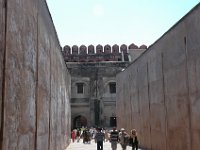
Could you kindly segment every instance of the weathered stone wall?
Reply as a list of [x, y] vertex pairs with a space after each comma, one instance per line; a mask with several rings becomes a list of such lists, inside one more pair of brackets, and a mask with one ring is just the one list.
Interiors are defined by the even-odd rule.
[[[0, 0], [0, 121], [2, 122], [2, 109], [3, 111], [2, 106], [2, 97], [3, 99], [2, 90], [3, 76], [4, 56], [4, 50], [5, 34], [5, 9], [3, 7], [3, 0]], [[2, 124], [1, 122], [0, 125], [0, 139], [2, 139], [2, 133], [3, 131]], [[0, 145], [1, 143], [3, 141], [0, 141]]]
[[200, 145], [199, 140], [200, 142], [200, 97], [199, 99], [200, 91], [200, 66], [200, 17], [200, 4], [199, 4], [167, 32], [136, 60], [123, 72], [117, 75], [117, 106], [118, 128], [124, 127], [128, 130], [133, 128], [137, 129], [140, 142], [140, 146], [150, 149], [175, 150], [180, 150], [184, 149], [193, 150], [199, 149]]
[[3, 0], [0, 0], [0, 74], [0, 96], [1, 129], [0, 136], [1, 138], [0, 149], [5, 150], [10, 150], [14, 149], [21, 150], [62, 150], [69, 144], [71, 121], [70, 97], [71, 89], [71, 85], [70, 76], [67, 70], [61, 53], [61, 49], [53, 23], [45, 0], [11, 0], [7, 1], [7, 6], [3, 4]]
[[131, 62], [138, 58], [145, 50], [146, 52], [146, 49], [129, 49], [129, 54], [131, 59], [130, 60]]
[[[68, 62], [66, 63], [71, 76], [72, 91], [71, 94], [71, 111], [72, 113], [71, 118], [73, 123], [71, 128], [75, 128], [76, 120], [78, 116], [83, 116], [87, 121], [86, 126], [90, 127], [99, 126], [110, 127], [110, 117], [116, 117], [116, 111], [115, 113], [116, 103], [116, 93], [110, 93], [109, 86], [109, 82], [115, 82], [116, 74], [124, 68], [128, 66], [129, 62], [97, 62], [99, 63], [91, 62], [87, 63], [79, 62]], [[84, 88], [83, 93], [77, 93], [77, 83], [84, 83]]]

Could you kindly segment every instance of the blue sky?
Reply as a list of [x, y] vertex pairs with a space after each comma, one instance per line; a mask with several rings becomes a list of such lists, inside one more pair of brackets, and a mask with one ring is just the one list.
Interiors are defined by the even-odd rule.
[[58, 36], [62, 47], [66, 45], [72, 46], [77, 45], [79, 46], [83, 44], [87, 46], [91, 44], [95, 46], [99, 44], [105, 45], [108, 44], [112, 45], [116, 44], [120, 45], [125, 44], [129, 45], [133, 43], [139, 46], [143, 44], [148, 46], [152, 44], [184, 16], [195, 6], [199, 3], [199, 0], [46, 0], [55, 25]]

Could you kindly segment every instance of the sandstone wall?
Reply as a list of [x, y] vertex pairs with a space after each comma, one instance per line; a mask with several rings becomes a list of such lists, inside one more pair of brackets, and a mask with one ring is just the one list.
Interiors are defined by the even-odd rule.
[[117, 114], [118, 128], [124, 127], [129, 131], [130, 129], [135, 128], [137, 129], [140, 142], [140, 146], [148, 149], [163, 150], [180, 150], [184, 149], [193, 150], [199, 149], [200, 145], [199, 140], [200, 142], [200, 96], [200, 66], [200, 14], [200, 4], [199, 4], [158, 40], [144, 53], [137, 59], [123, 72], [117, 75]]
[[[4, 64], [3, 66], [4, 62], [4, 49], [5, 43], [4, 45], [5, 41], [5, 9], [3, 7], [3, 0], [0, 0], [0, 7], [1, 5], [0, 10], [0, 96], [1, 94], [0, 99], [0, 113], [1, 113], [3, 109], [2, 108], [2, 97], [3, 99], [2, 90], [3, 76]], [[0, 125], [0, 139], [2, 139], [2, 133], [3, 131], [2, 124], [1, 122]], [[0, 115], [0, 121], [2, 122], [2, 115]], [[1, 145], [1, 140], [0, 143]]]
[[0, 73], [0, 96], [1, 129], [0, 136], [1, 138], [0, 149], [5, 150], [10, 150], [14, 149], [21, 150], [62, 150], [69, 144], [71, 121], [71, 112], [69, 100], [70, 100], [71, 86], [70, 76], [67, 70], [61, 54], [61, 49], [53, 23], [45, 0], [11, 0], [7, 1], [7, 6], [3, 4], [3, 0], [0, 0]]

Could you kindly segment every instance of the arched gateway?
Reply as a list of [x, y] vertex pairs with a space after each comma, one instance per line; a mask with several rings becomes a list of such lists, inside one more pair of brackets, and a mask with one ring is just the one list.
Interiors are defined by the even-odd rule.
[[78, 115], [80, 116], [75, 117], [73, 121], [73, 127], [76, 128], [81, 128], [82, 126], [86, 127], [87, 125], [87, 120], [84, 116]]

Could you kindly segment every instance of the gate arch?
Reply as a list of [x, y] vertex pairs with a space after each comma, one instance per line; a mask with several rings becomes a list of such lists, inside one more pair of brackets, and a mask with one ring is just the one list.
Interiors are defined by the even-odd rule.
[[82, 126], [86, 127], [87, 125], [87, 121], [86, 117], [85, 117], [81, 115], [78, 116], [73, 119], [73, 127], [76, 128], [81, 128]]

